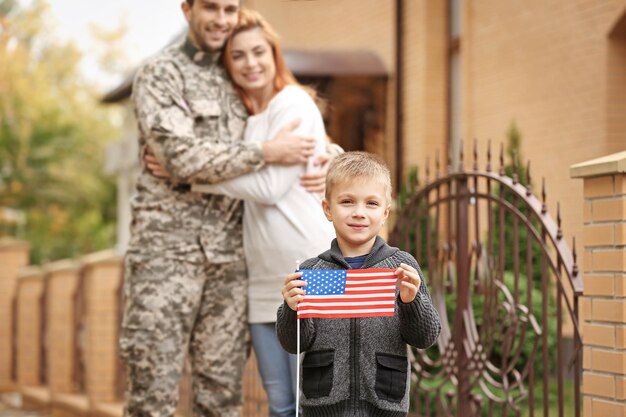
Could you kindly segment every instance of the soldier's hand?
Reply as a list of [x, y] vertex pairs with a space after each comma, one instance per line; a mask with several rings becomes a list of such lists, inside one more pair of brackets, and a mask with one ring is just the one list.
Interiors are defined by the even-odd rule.
[[301, 288], [307, 285], [307, 282], [299, 279], [302, 275], [302, 272], [296, 272], [288, 275], [284, 283], [282, 290], [282, 294], [285, 301], [289, 306], [292, 310], [297, 311], [297, 305], [304, 297], [305, 291]]
[[265, 162], [270, 164], [285, 165], [294, 165], [306, 163], [309, 157], [313, 155], [315, 144], [315, 139], [311, 137], [303, 137], [292, 132], [299, 126], [301, 120], [294, 120], [281, 129], [277, 135], [269, 141], [263, 143], [263, 152]]
[[171, 176], [160, 163], [152, 151], [149, 147], [145, 147], [143, 151], [143, 161], [146, 168], [150, 171], [152, 175], [162, 178], [170, 178]]
[[313, 165], [320, 168], [316, 171], [304, 174], [300, 178], [300, 184], [309, 192], [323, 194], [325, 191], [325, 182], [329, 164], [333, 157], [327, 153], [314, 158]]

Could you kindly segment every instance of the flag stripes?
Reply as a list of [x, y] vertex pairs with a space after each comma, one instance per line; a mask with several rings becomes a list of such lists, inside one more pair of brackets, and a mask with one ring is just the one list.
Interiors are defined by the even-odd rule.
[[304, 270], [301, 279], [308, 282], [305, 288], [306, 296], [298, 304], [297, 318], [347, 318], [381, 316], [393, 316], [395, 312], [395, 299], [396, 282], [395, 269], [365, 269], [363, 270]]

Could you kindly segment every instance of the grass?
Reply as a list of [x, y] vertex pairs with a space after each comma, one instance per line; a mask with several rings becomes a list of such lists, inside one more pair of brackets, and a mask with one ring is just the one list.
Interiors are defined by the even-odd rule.
[[[565, 379], [563, 387], [564, 401], [563, 416], [568, 417], [574, 417], [574, 384], [573, 380]], [[549, 383], [548, 404], [548, 412], [550, 417], [559, 417], [558, 390], [556, 378], [551, 378]], [[535, 384], [534, 394], [535, 396], [533, 417], [544, 417], [543, 402], [543, 388], [541, 379], [538, 379]], [[520, 415], [524, 417], [530, 416], [527, 396], [519, 405], [521, 411]], [[504, 415], [500, 406], [495, 406], [492, 414], [499, 417]], [[455, 388], [448, 382], [440, 392], [446, 392], [451, 389]], [[488, 416], [487, 401], [484, 401], [482, 416]], [[423, 414], [415, 414], [414, 404], [412, 404], [410, 415], [415, 416], [423, 416]], [[515, 415], [510, 408], [506, 415], [511, 417]], [[581, 417], [582, 415], [582, 400], [581, 402]], [[454, 414], [457, 410], [452, 410]], [[421, 413], [425, 412], [422, 408]]]

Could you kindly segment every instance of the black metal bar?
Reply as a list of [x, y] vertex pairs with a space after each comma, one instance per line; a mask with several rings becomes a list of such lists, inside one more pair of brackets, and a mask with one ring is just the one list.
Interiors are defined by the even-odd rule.
[[45, 274], [42, 278], [43, 283], [42, 286], [42, 292], [39, 299], [40, 313], [40, 341], [39, 354], [40, 358], [39, 379], [41, 385], [46, 385], [48, 381], [47, 364], [48, 337], [47, 330], [48, 304], [49, 278], [49, 274]]
[[12, 300], [12, 312], [13, 312], [11, 325], [12, 329], [12, 333], [11, 356], [12, 359], [11, 364], [11, 376], [12, 380], [16, 385], [18, 382], [18, 366], [17, 362], [18, 356], [18, 302], [20, 287], [20, 280], [17, 280], [14, 293]]
[[78, 280], [73, 297], [74, 303], [74, 352], [72, 364], [73, 372], [73, 381], [76, 391], [80, 393], [84, 393], [86, 388], [85, 375], [85, 366], [84, 347], [86, 311], [85, 294], [85, 268], [82, 267], [78, 275]]
[[[547, 259], [546, 261], [547, 254], [542, 251], [541, 262], [541, 273], [542, 295], [542, 324], [544, 331], [542, 335], [543, 371], [542, 379], [543, 391], [543, 399], [542, 397], [544, 413], [543, 417], [549, 417], [549, 367], [548, 334], [547, 330], [549, 325], [548, 320], [548, 294]], [[545, 228], [542, 232], [542, 238], [545, 243], [546, 237]]]
[[[121, 334], [121, 329], [123, 317], [125, 299], [124, 298], [125, 265], [122, 261], [121, 270], [121, 277], [117, 291], [118, 314], [117, 333], [117, 339], [118, 341]], [[123, 400], [124, 396], [126, 382], [126, 369], [120, 358], [119, 352], [118, 351], [117, 360], [117, 364], [115, 376], [116, 382], [116, 394], [118, 400]]]
[[[558, 411], [559, 417], [564, 417], [563, 402], [563, 380], [565, 377], [563, 362], [563, 357], [562, 328], [563, 324], [562, 315], [562, 305], [563, 291], [561, 286], [557, 285], [557, 303], [556, 307], [557, 323], [557, 379], [558, 401], [559, 406]], [[557, 262], [559, 271], [563, 268], [559, 258]]]
[[469, 236], [468, 225], [468, 185], [466, 176], [460, 176], [456, 182], [456, 230], [456, 250], [457, 300], [454, 331], [456, 336], [454, 340], [457, 350], [458, 406], [458, 416], [471, 415], [470, 377], [467, 367], [469, 360], [465, 351], [462, 347], [467, 336], [464, 324], [464, 313], [469, 310], [470, 284], [469, 273], [470, 269], [468, 251]]
[[[519, 281], [520, 277], [519, 266], [519, 228], [518, 219], [516, 216], [512, 216], [513, 220], [513, 255], [514, 289], [514, 299], [516, 306], [519, 302]], [[517, 206], [517, 198], [514, 196], [512, 201], [513, 205]]]
[[[575, 417], [581, 417], [581, 406], [580, 402], [581, 398], [581, 388], [582, 366], [582, 340], [576, 332], [573, 337], [574, 341], [574, 353], [576, 356], [575, 362], [574, 377], [574, 391], [575, 413]], [[579, 298], [575, 296], [574, 299], [574, 317], [579, 317]]]
[[[527, 305], [529, 312], [529, 316], [533, 316], [533, 296], [532, 296], [534, 285], [533, 273], [532, 240], [532, 236], [529, 232], [527, 235], [527, 249], [526, 258], [527, 264], [526, 268], [527, 282]], [[529, 364], [528, 382], [529, 392], [529, 417], [534, 417], [534, 385], [535, 381], [534, 374], [534, 361], [530, 359]]]

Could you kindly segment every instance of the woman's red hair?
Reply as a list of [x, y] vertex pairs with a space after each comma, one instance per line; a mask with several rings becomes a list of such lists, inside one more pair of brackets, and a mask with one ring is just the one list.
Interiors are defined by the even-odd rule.
[[[237, 34], [257, 28], [261, 31], [272, 50], [276, 71], [274, 82], [274, 94], [279, 92], [287, 85], [300, 85], [285, 63], [279, 37], [272, 27], [269, 24], [259, 13], [249, 9], [241, 8], [239, 14], [239, 20], [227, 42], [223, 54], [223, 59], [224, 65], [229, 74], [232, 72], [232, 60], [231, 56], [232, 46], [232, 41]], [[233, 83], [249, 113], [252, 114], [252, 104], [250, 98], [242, 88]], [[311, 94], [308, 88], [304, 89]]]

